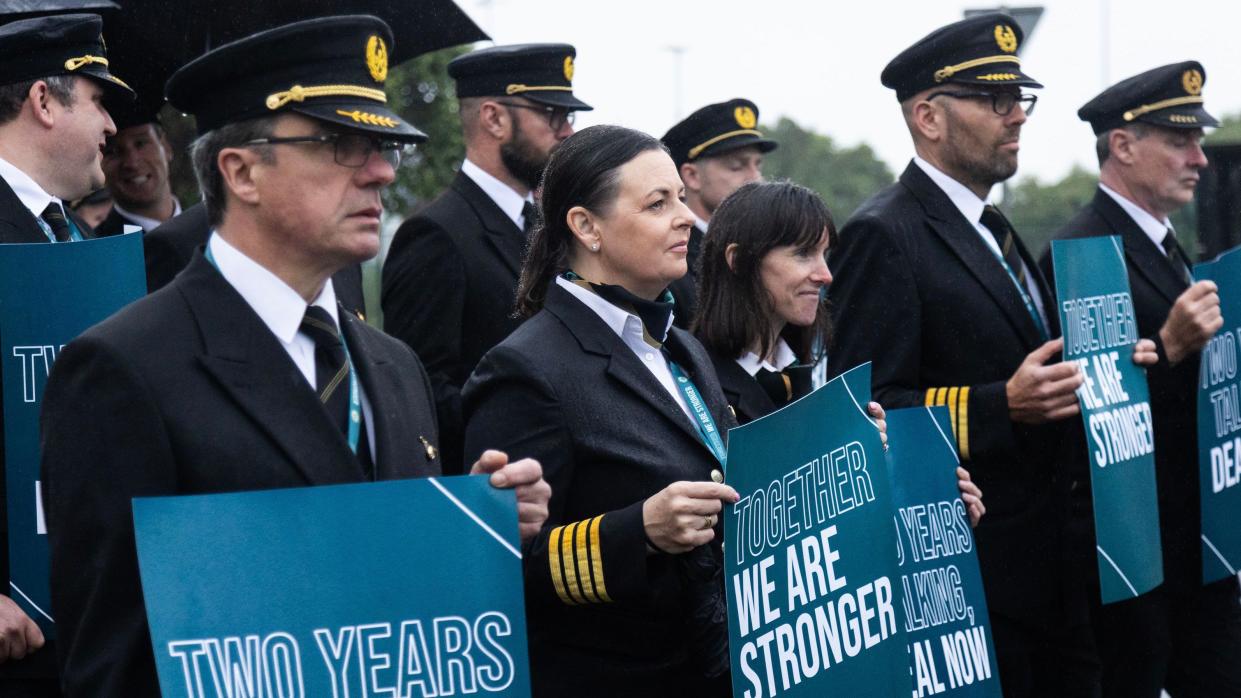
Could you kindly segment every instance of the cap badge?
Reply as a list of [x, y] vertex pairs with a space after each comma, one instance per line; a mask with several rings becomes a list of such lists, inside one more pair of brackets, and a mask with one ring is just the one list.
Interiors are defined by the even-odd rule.
[[563, 63], [563, 72], [566, 80], [570, 82], [572, 81], [575, 71], [575, 66], [573, 56], [566, 56]]
[[735, 108], [734, 113], [735, 120], [740, 127], [744, 129], [753, 129], [758, 121], [753, 109], [747, 106], [740, 106]]
[[376, 35], [371, 35], [368, 40], [366, 47], [366, 60], [369, 73], [374, 80], [381, 83], [385, 81], [388, 70], [388, 64], [387, 49], [382, 38]]
[[994, 34], [996, 42], [1001, 51], [1008, 53], [1012, 53], [1016, 51], [1018, 46], [1018, 41], [1014, 31], [1009, 26], [1000, 24], [995, 27]]
[[1203, 85], [1203, 78], [1200, 72], [1195, 69], [1186, 70], [1182, 75], [1182, 85], [1188, 95], [1196, 96], [1201, 93]]

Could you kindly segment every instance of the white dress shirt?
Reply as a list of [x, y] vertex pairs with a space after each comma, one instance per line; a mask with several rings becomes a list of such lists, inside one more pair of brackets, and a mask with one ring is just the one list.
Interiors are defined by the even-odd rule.
[[[271, 331], [305, 378], [310, 388], [316, 390], [315, 342], [299, 330], [308, 305], [300, 295], [273, 273], [247, 256], [213, 231], [208, 243], [208, 248], [222, 276], [242, 297]], [[312, 304], [325, 310], [339, 327], [336, 297], [330, 277]], [[375, 457], [375, 437], [371, 406], [359, 380], [359, 392], [372, 459]]]
[[[648, 344], [644, 338], [644, 331], [641, 318], [611, 303], [600, 296], [565, 279], [557, 277], [555, 282], [598, 315], [621, 339], [660, 383], [690, 419], [697, 425], [696, 418], [676, 385], [667, 361], [662, 351]], [[668, 321], [668, 329], [672, 326], [671, 314]]]
[[[970, 189], [918, 156], [914, 156], [913, 161], [944, 193], [953, 204], [972, 225], [982, 240], [995, 254], [997, 261], [1003, 260], [1003, 256], [994, 234], [981, 223], [981, 217], [987, 204]], [[1025, 278], [1026, 290], [1041, 317], [1044, 327], [1048, 327], [1048, 318], [1041, 294], [1035, 277], [1022, 261], [1022, 265], [1025, 270]], [[1019, 270], [1013, 269], [1014, 275]]]
[[483, 191], [520, 230], [524, 230], [524, 217], [522, 213], [524, 204], [529, 203], [533, 204], [533, 195], [529, 194], [524, 197], [500, 180], [473, 163], [469, 159], [465, 159], [460, 171], [479, 186]]
[[1171, 234], [1172, 226], [1170, 220], [1166, 218], [1161, 222], [1146, 211], [1100, 182], [1098, 188], [1108, 195], [1120, 206], [1151, 240], [1159, 251], [1167, 257], [1167, 253], [1163, 246], [1163, 240], [1167, 234]]
[[[150, 232], [164, 222], [156, 219], [143, 216], [131, 212], [122, 207], [119, 203], [114, 203], [113, 208], [120, 214], [129, 219], [142, 228], [144, 232]], [[178, 200], [174, 198], [174, 209], [171, 217], [174, 217], [182, 212], [181, 206]]]
[[691, 214], [694, 220], [694, 224], [705, 234], [708, 230], [709, 225], [709, 221], [705, 220], [701, 218], [691, 209]]
[[50, 203], [55, 202], [59, 204], [64, 208], [63, 201], [47, 192], [22, 170], [0, 157], [0, 176], [9, 186], [20, 201], [32, 214], [46, 235], [51, 231], [42, 220], [41, 215]]
[[759, 370], [764, 368], [773, 372], [778, 372], [795, 363], [798, 358], [783, 338], [777, 338], [773, 359], [771, 362], [761, 358], [751, 351], [735, 360], [751, 377], [755, 376]]

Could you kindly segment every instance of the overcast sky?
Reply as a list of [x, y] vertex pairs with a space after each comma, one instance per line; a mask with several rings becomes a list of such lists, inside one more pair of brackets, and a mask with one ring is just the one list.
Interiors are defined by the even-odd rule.
[[[964, 9], [989, 5], [941, 0], [750, 0], [456, 0], [499, 43], [562, 41], [576, 45], [578, 55], [574, 92], [597, 110], [579, 115], [578, 126], [618, 122], [659, 136], [680, 117], [703, 105], [741, 95], [757, 102], [764, 123], [784, 115], [845, 145], [867, 142], [898, 173], [913, 152], [893, 93], [878, 82], [881, 69], [897, 53], [938, 26], [960, 19]], [[1061, 178], [1075, 162], [1093, 170], [1092, 133], [1074, 112], [1106, 85], [1158, 65], [1189, 59], [1201, 60], [1208, 74], [1204, 92], [1207, 109], [1218, 117], [1241, 111], [1241, 4], [1233, 0], [1047, 0], [1041, 21], [1022, 49], [1023, 69], [1044, 84], [1036, 111], [1023, 130], [1020, 175], [1032, 174], [1044, 180]], [[669, 47], [682, 47], [679, 99], [677, 61]]]

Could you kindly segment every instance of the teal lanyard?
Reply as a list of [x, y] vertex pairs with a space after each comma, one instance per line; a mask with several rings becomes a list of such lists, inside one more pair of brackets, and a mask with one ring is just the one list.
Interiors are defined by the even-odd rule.
[[[70, 239], [64, 242], [77, 242], [84, 241], [84, 238], [73, 220], [66, 215], [65, 219], [71, 230]], [[39, 216], [35, 216], [36, 221], [50, 242], [55, 243], [59, 242], [55, 237], [50, 225]]]
[[1038, 310], [1029, 294], [1027, 289], [1023, 287], [1018, 278], [1002, 256], [997, 254], [997, 258], [1003, 267], [1021, 296], [1028, 312], [1034, 322], [1039, 333], [1044, 342], [1050, 339], [1049, 334]]
[[[349, 411], [347, 440], [350, 449], [356, 456], [359, 444], [362, 412], [360, 398], [360, 390], [356, 372], [345, 338], [343, 330], [338, 328], [341, 342], [344, 349], [349, 372]], [[211, 252], [209, 240], [205, 250], [205, 258], [219, 271], [219, 266]]]
[[676, 384], [687, 404], [695, 414], [695, 424], [705, 444], [719, 462], [723, 464], [726, 458], [726, 450], [713, 418], [702, 399], [698, 390], [686, 373], [674, 361], [668, 360], [668, 365]]

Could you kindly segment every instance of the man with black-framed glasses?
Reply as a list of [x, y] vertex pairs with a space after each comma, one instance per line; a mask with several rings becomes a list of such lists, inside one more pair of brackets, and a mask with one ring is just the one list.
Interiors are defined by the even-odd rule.
[[[195, 117], [200, 134], [190, 153], [212, 227], [209, 241], [175, 280], [90, 329], [61, 350], [48, 381], [42, 416], [43, 490], [51, 555], [52, 600], [58, 622], [62, 679], [66, 696], [147, 698], [160, 695], [135, 550], [132, 497], [201, 494], [427, 477], [441, 474], [433, 397], [422, 365], [407, 346], [364, 323], [337, 302], [332, 273], [375, 256], [379, 249], [383, 188], [395, 181], [395, 161], [402, 148], [426, 137], [387, 106], [384, 89], [393, 34], [375, 16], [322, 17], [278, 27], [220, 47], [181, 68], [166, 85], [170, 103]], [[527, 539], [541, 529], [550, 492], [537, 462], [488, 451], [475, 463], [474, 473], [491, 473], [493, 485], [517, 489], [519, 529]]]
[[1082, 379], [1073, 365], [1057, 363], [1061, 352], [1055, 302], [1035, 262], [1004, 215], [986, 201], [994, 185], [1011, 178], [1017, 170], [1020, 133], [1036, 100], [1020, 90], [1042, 86], [1022, 70], [1018, 49], [1024, 34], [1008, 15], [988, 13], [941, 27], [900, 53], [882, 72], [882, 83], [895, 91], [915, 147], [915, 156], [898, 181], [866, 201], [843, 227], [829, 259], [834, 279], [829, 291], [837, 328], [827, 370], [833, 376], [864, 361], [873, 361], [873, 397], [887, 408], [944, 405], [950, 409], [959, 457], [985, 494], [988, 513], [975, 531], [982, 578], [1004, 696], [1095, 696], [1098, 689], [1098, 662], [1086, 613], [1086, 577], [1095, 560], [1079, 556], [1091, 534], [1070, 524], [1090, 521], [1068, 515], [1069, 494], [1059, 455], [1065, 427], [1078, 413], [1074, 391]]
[[447, 68], [456, 83], [466, 152], [461, 168], [447, 189], [403, 223], [394, 238], [383, 268], [382, 299], [385, 330], [413, 347], [426, 364], [436, 394], [445, 471], [462, 468], [462, 428], [460, 390], [482, 356], [520, 324], [514, 314], [516, 288], [527, 238], [537, 222], [536, 191], [551, 152], [572, 133], [576, 112], [592, 108], [572, 93], [576, 50], [569, 44], [526, 44], [485, 48], [456, 58]]

